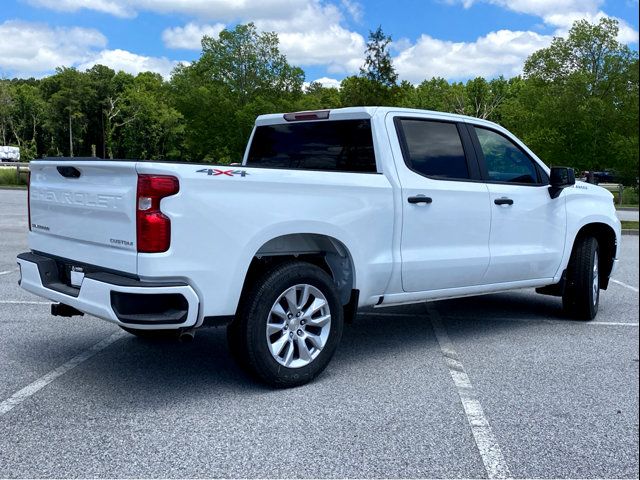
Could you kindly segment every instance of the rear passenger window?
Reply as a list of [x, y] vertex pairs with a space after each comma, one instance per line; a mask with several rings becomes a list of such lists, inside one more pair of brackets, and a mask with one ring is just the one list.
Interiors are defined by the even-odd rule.
[[377, 171], [376, 166], [370, 120], [362, 119], [360, 120], [325, 121], [258, 126], [255, 130], [246, 165], [259, 167], [352, 172], [373, 173]]
[[457, 127], [454, 123], [448, 123], [428, 120], [410, 119], [399, 119], [405, 157], [405, 161], [412, 170], [420, 174], [430, 177], [444, 179], [469, 179], [470, 177], [462, 142]]

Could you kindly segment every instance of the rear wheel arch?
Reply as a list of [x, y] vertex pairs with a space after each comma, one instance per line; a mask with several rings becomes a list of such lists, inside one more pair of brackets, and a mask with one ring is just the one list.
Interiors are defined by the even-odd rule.
[[267, 270], [271, 269], [284, 262], [294, 260], [306, 261], [321, 268], [331, 276], [343, 305], [348, 304], [353, 298], [356, 281], [355, 265], [351, 253], [344, 243], [334, 237], [328, 235], [311, 233], [298, 233], [278, 236], [264, 243], [255, 253], [251, 261], [244, 280], [243, 292], [258, 278]]

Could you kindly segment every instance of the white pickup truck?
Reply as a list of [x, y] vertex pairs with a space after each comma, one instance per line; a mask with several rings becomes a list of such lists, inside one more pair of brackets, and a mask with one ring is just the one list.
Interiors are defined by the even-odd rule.
[[324, 369], [337, 348], [345, 321], [350, 321], [358, 307], [392, 305], [534, 287], [541, 293], [560, 296], [567, 314], [587, 321], [597, 314], [600, 289], [606, 289], [618, 260], [621, 229], [610, 193], [600, 187], [575, 181], [572, 168], [549, 168], [519, 140], [499, 125], [470, 117], [409, 109], [366, 107], [258, 116], [241, 165], [224, 166], [187, 163], [61, 158], [32, 161], [29, 198], [29, 252], [18, 255], [22, 288], [54, 302], [51, 313], [68, 316], [84, 312], [109, 321], [138, 336], [153, 336], [169, 332], [190, 336], [197, 327], [226, 324], [230, 348], [239, 363], [264, 382], [281, 387], [306, 383]]

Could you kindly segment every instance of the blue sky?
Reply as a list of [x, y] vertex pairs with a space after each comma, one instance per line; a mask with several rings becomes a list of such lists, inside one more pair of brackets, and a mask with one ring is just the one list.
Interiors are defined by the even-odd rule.
[[357, 71], [363, 60], [364, 45], [368, 31], [380, 25], [394, 40], [392, 51], [395, 66], [401, 78], [415, 83], [435, 75], [455, 80], [481, 75], [488, 77], [517, 75], [529, 53], [548, 45], [554, 35], [564, 35], [575, 19], [583, 18], [594, 21], [605, 16], [618, 18], [621, 27], [619, 39], [638, 49], [638, 0], [632, 0], [321, 0], [0, 0], [0, 77], [39, 77], [49, 74], [59, 65], [87, 68], [98, 62], [133, 73], [150, 69], [167, 76], [177, 62], [195, 60], [199, 54], [199, 39], [203, 33], [215, 36], [223, 27], [232, 28], [236, 23], [253, 21], [260, 29], [279, 32], [282, 50], [292, 63], [304, 68], [308, 81], [319, 79], [329, 86]]

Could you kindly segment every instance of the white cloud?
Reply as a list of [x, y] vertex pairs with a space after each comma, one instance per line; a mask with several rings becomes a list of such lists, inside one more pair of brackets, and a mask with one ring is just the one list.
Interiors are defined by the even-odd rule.
[[[359, 22], [363, 14], [362, 4], [357, 0], [26, 0], [32, 4], [62, 11], [92, 10], [122, 17], [132, 17], [143, 10], [166, 15], [177, 15], [197, 20], [165, 30], [162, 35], [164, 43], [169, 48], [198, 50], [202, 35], [217, 36], [225, 24], [253, 21], [260, 30], [278, 32], [281, 49], [292, 64], [304, 66], [326, 66], [327, 74], [339, 76], [356, 73], [364, 61], [365, 37], [345, 26], [344, 14]], [[401, 78], [416, 82], [437, 75], [452, 79], [462, 79], [479, 75], [490, 77], [500, 75], [511, 76], [520, 73], [525, 59], [533, 52], [550, 44], [551, 36], [529, 31], [498, 30], [468, 42], [455, 42], [437, 39], [425, 34], [416, 40], [400, 39], [391, 44], [395, 66]], [[605, 0], [443, 0], [451, 4], [461, 4], [467, 9], [480, 2], [489, 3], [515, 12], [536, 16], [556, 35], [565, 35], [574, 21], [583, 17], [594, 22], [607, 15], [601, 9]], [[77, 54], [64, 56], [81, 65], [103, 62], [115, 68], [121, 68], [132, 73], [150, 68], [166, 76], [177, 63], [166, 58], [147, 57], [123, 50], [106, 50], [105, 46], [76, 42]], [[620, 23], [620, 41], [631, 43], [638, 42], [638, 32], [627, 23], [618, 19]], [[59, 44], [66, 42], [63, 34], [52, 41], [54, 53], [66, 51]], [[0, 66], [11, 60], [0, 58]]]
[[298, 65], [326, 65], [329, 73], [356, 73], [363, 62], [363, 54], [365, 47], [365, 42], [362, 36], [354, 32], [349, 31], [337, 25], [331, 25], [328, 30], [300, 32], [279, 32], [281, 49], [291, 63]]
[[341, 85], [341, 81], [334, 78], [325, 77], [321, 77], [311, 82], [305, 82], [304, 87], [306, 88], [312, 83], [318, 83], [322, 85], [323, 87], [328, 88], [337, 88], [339, 89]]
[[361, 22], [363, 18], [364, 13], [364, 9], [362, 4], [355, 0], [341, 0], [341, 4], [344, 9], [349, 13], [353, 20], [357, 22]]
[[206, 35], [214, 38], [218, 37], [220, 33], [226, 26], [220, 22], [213, 25], [205, 24], [197, 24], [191, 22], [182, 27], [177, 27], [165, 29], [162, 34], [163, 43], [169, 48], [176, 49], [200, 50], [202, 37]]
[[74, 27], [58, 27], [52, 28], [45, 24], [11, 20], [0, 24], [0, 70], [18, 76], [41, 76], [50, 72], [58, 66], [70, 66], [86, 61], [95, 54], [96, 49], [105, 47], [107, 39], [98, 31], [93, 29]]
[[557, 13], [546, 16], [544, 19], [547, 24], [557, 27], [555, 34], [559, 36], [566, 36], [574, 22], [578, 20], [584, 19], [592, 23], [596, 23], [603, 18], [615, 18], [619, 23], [618, 41], [625, 44], [638, 43], [638, 32], [625, 21], [615, 17], [611, 17], [602, 11], [597, 11], [596, 13], [586, 12], [575, 12]]
[[192, 16], [200, 19], [233, 20], [250, 17], [259, 18], [281, 18], [295, 16], [297, 10], [308, 4], [310, 0], [27, 0], [33, 5], [60, 11], [68, 11], [75, 12], [83, 9], [92, 10], [119, 16], [132, 16], [141, 11], [149, 11], [162, 14], [168, 14], [172, 13]]
[[121, 70], [134, 74], [144, 71], [151, 71], [159, 73], [167, 79], [171, 71], [179, 62], [170, 60], [164, 57], [152, 57], [140, 55], [123, 50], [106, 50], [107, 40], [98, 30], [75, 27], [51, 27], [45, 24], [12, 20], [0, 24], [0, 75], [22, 77], [34, 76], [39, 77], [51, 73], [57, 66], [76, 67], [82, 70], [89, 68], [96, 64], [102, 64], [117, 70]]
[[69, 12], [74, 12], [83, 9], [87, 9], [109, 14], [120, 17], [131, 17], [135, 15], [135, 11], [130, 6], [128, 2], [113, 0], [28, 0], [29, 3], [35, 6], [40, 6], [58, 11]]
[[524, 61], [532, 52], [549, 45], [551, 37], [528, 31], [500, 30], [479, 38], [474, 42], [455, 42], [439, 40], [423, 34], [415, 44], [401, 52], [393, 61], [401, 79], [405, 79], [416, 83], [433, 76], [441, 76], [448, 79], [462, 79], [479, 76], [491, 78], [500, 75], [510, 77], [521, 73]]
[[[517, 12], [543, 17], [552, 14], [581, 11], [596, 11], [603, 2], [602, 0], [479, 0], [492, 4]], [[463, 4], [465, 8], [469, 8], [478, 0], [463, 0]]]
[[556, 29], [554, 35], [565, 36], [572, 25], [576, 20], [585, 19], [594, 24], [602, 18], [615, 18], [619, 23], [620, 30], [618, 40], [624, 43], [638, 43], [638, 32], [622, 19], [608, 15], [600, 9], [604, 0], [449, 0], [448, 3], [461, 3], [465, 8], [469, 8], [475, 3], [480, 1], [498, 6], [516, 12], [541, 17], [545, 24]]
[[326, 65], [329, 73], [356, 73], [364, 61], [365, 40], [359, 33], [348, 30], [341, 25], [342, 15], [338, 7], [332, 4], [323, 5], [317, 0], [307, 0], [305, 6], [296, 11], [295, 15], [279, 19], [256, 19], [255, 24], [260, 30], [278, 32], [281, 50], [292, 64], [305, 66], [310, 65]]
[[[364, 57], [365, 39], [358, 33], [343, 27], [344, 18], [338, 4], [315, 0], [103, 0], [28, 0], [33, 4], [56, 10], [71, 11], [90, 9], [121, 16], [131, 16], [140, 11], [150, 11], [162, 14], [177, 14], [195, 17], [201, 22], [212, 20], [219, 22], [246, 22], [253, 21], [260, 30], [278, 32], [282, 51], [286, 54], [290, 62], [297, 65], [327, 65], [328, 71], [334, 73], [356, 73], [363, 62]], [[163, 42], [170, 48], [199, 49], [202, 34], [219, 34], [221, 24], [192, 23], [168, 29], [163, 32]], [[340, 6], [356, 19], [361, 18], [363, 9], [356, 0], [341, 0]]]
[[91, 60], [79, 65], [80, 70], [87, 69], [97, 64], [105, 65], [117, 71], [121, 70], [134, 75], [142, 72], [149, 71], [161, 74], [166, 79], [170, 78], [171, 70], [181, 62], [170, 60], [165, 57], [152, 57], [140, 55], [125, 50], [117, 49], [112, 50], [103, 50], [96, 55]]

